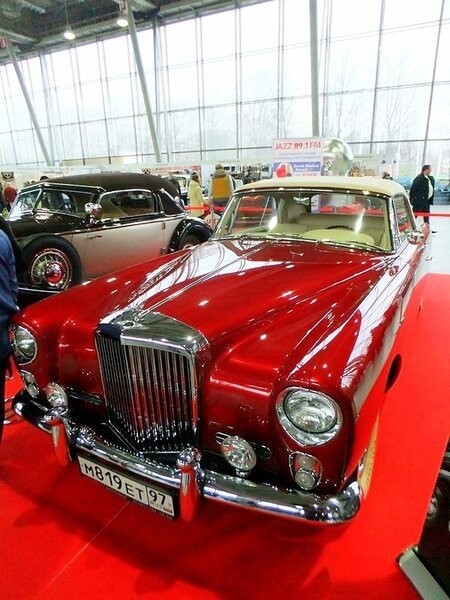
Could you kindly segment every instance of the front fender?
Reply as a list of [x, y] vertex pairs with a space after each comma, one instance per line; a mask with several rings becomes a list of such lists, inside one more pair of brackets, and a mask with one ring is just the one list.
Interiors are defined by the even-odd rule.
[[206, 242], [212, 234], [212, 229], [201, 219], [191, 217], [187, 217], [182, 219], [173, 234], [168, 247], [168, 252], [175, 252], [181, 249], [184, 238], [189, 235], [196, 235], [202, 242]]

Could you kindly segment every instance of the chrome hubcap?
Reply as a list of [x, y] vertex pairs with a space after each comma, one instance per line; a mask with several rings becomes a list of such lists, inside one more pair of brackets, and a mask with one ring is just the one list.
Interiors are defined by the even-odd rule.
[[70, 286], [72, 278], [72, 268], [70, 262], [64, 252], [57, 249], [53, 249], [49, 248], [41, 251], [36, 254], [30, 267], [30, 277], [32, 285], [36, 287], [57, 290], [63, 290]]

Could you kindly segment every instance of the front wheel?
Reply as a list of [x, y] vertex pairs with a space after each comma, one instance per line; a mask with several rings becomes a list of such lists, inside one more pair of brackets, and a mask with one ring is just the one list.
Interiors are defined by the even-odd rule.
[[81, 262], [76, 252], [70, 244], [64, 239], [46, 239], [32, 244], [24, 249], [24, 257], [27, 265], [26, 274], [27, 284], [34, 288], [55, 291], [62, 291], [81, 282]]

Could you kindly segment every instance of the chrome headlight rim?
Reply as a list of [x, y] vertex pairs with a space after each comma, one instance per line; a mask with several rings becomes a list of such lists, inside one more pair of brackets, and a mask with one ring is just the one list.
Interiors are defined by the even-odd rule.
[[[276, 406], [276, 412], [280, 423], [285, 432], [295, 441], [299, 443], [303, 446], [319, 446], [327, 443], [333, 439], [339, 432], [342, 428], [343, 420], [342, 412], [337, 402], [327, 395], [316, 390], [300, 387], [287, 388], [281, 392], [277, 399]], [[313, 433], [304, 431], [295, 425], [290, 419], [286, 413], [285, 406], [286, 401], [293, 392], [300, 392], [321, 397], [333, 406], [336, 413], [336, 418], [332, 427], [328, 430], [321, 433]]]
[[[16, 361], [20, 366], [29, 364], [34, 361], [37, 355], [38, 347], [36, 338], [30, 329], [23, 325], [13, 323], [9, 326], [10, 330], [12, 353]], [[28, 335], [33, 346], [33, 352], [29, 354], [23, 352], [17, 342], [17, 338], [20, 333]]]

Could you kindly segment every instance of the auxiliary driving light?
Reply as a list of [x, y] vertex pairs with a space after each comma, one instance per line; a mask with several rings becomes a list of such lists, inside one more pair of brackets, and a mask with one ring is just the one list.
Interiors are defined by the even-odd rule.
[[237, 436], [228, 436], [221, 442], [221, 450], [222, 454], [229, 464], [237, 470], [239, 476], [244, 476], [250, 472], [255, 466], [257, 461], [256, 454], [252, 446], [245, 440]]
[[63, 387], [56, 383], [52, 382], [46, 385], [45, 392], [46, 396], [49, 403], [53, 408], [61, 407], [66, 409], [68, 406], [68, 402], [67, 395]]
[[322, 464], [317, 458], [309, 454], [301, 452], [293, 453], [290, 458], [291, 466], [291, 471], [294, 477], [295, 482], [302, 490], [309, 491], [315, 488], [320, 482], [322, 474]]
[[20, 371], [20, 376], [27, 391], [29, 395], [33, 398], [37, 398], [39, 394], [39, 387], [33, 374], [27, 371], [24, 370]]

